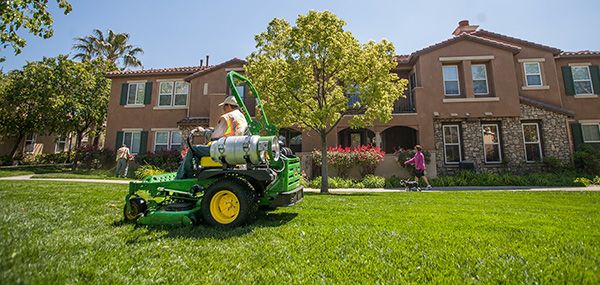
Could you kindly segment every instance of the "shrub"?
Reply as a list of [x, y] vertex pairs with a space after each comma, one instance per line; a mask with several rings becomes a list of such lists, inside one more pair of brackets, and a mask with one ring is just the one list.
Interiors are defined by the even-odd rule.
[[552, 172], [556, 172], [560, 171], [563, 167], [562, 162], [558, 159], [554, 157], [544, 157], [543, 160], [544, 168], [548, 171]]
[[[328, 164], [336, 169], [339, 177], [348, 177], [349, 170], [354, 166], [359, 166], [362, 175], [373, 174], [377, 166], [384, 158], [385, 153], [379, 147], [365, 146], [361, 146], [352, 148], [339, 146], [337, 147], [332, 147], [328, 148], [327, 153]], [[313, 161], [316, 165], [321, 167], [321, 151], [316, 150], [312, 152]]]
[[12, 165], [13, 161], [13, 158], [9, 155], [2, 155], [4, 156], [0, 156], [0, 166], [3, 166]]
[[165, 150], [154, 153], [150, 152], [139, 154], [134, 158], [136, 162], [141, 165], [150, 165], [155, 166], [166, 171], [176, 171], [178, 168], [181, 160], [181, 156], [179, 151], [175, 150]]
[[155, 166], [146, 164], [139, 167], [135, 172], [135, 176], [136, 178], [141, 180], [149, 176], [163, 174], [168, 172]]
[[384, 188], [386, 184], [385, 178], [383, 177], [372, 175], [368, 175], [363, 178], [362, 183], [363, 184], [365, 188]]
[[583, 147], [579, 150], [574, 153], [574, 164], [576, 169], [584, 173], [595, 174], [600, 173], [600, 150], [590, 145], [583, 145]]
[[600, 185], [600, 176], [595, 176], [593, 182], [595, 185]]
[[579, 183], [583, 184], [583, 186], [587, 187], [593, 185], [593, 181], [587, 178], [583, 177], [579, 177], [574, 180], [575, 183]]
[[114, 154], [112, 150], [104, 149], [100, 149], [97, 147], [90, 145], [80, 147], [77, 151], [78, 153], [78, 159], [79, 167], [86, 169], [94, 169], [109, 168], [114, 165]]
[[397, 188], [402, 187], [401, 181], [403, 180], [403, 179], [394, 175], [389, 178], [385, 179], [385, 183], [384, 187], [387, 188]]
[[66, 163], [71, 160], [74, 156], [74, 152], [70, 152], [66, 151], [67, 152], [40, 154], [35, 157], [34, 163], [37, 164], [51, 164]]

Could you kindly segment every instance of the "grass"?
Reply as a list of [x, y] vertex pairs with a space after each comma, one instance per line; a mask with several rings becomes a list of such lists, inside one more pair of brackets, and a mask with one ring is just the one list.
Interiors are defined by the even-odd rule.
[[22, 166], [14, 168], [6, 168], [0, 169], [0, 177], [4, 177], [24, 175], [31, 175], [40, 174], [55, 173], [60, 172], [69, 171], [69, 169], [62, 166], [46, 166], [42, 167], [38, 166]]
[[72, 171], [57, 173], [52, 173], [36, 174], [31, 177], [34, 178], [52, 178], [73, 179], [92, 179], [115, 180], [129, 180], [129, 178], [121, 178], [115, 177], [114, 170], [75, 170], [77, 171]]
[[0, 284], [24, 283], [29, 284], [100, 283], [107, 284], [162, 283], [302, 284], [323, 283], [541, 283], [549, 284], [568, 283], [596, 284], [600, 283], [600, 192], [480, 192], [394, 193], [339, 195], [308, 194], [299, 205], [260, 215], [252, 225], [231, 230], [219, 230], [202, 226], [186, 227], [147, 227], [121, 223], [121, 215], [126, 186], [118, 185], [28, 181], [1, 181], [0, 189]]

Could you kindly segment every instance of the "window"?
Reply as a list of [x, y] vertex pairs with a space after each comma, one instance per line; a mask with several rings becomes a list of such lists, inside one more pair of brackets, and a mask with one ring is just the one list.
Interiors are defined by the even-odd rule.
[[526, 162], [538, 162], [542, 160], [542, 153], [541, 142], [538, 123], [523, 123], [522, 126], [523, 134], [525, 149], [525, 156]]
[[489, 95], [488, 84], [486, 66], [485, 64], [477, 64], [471, 66], [473, 83], [473, 90], [475, 95]]
[[458, 72], [458, 67], [455, 65], [450, 65], [446, 66], [443, 66], [444, 93], [445, 95], [452, 96], [460, 95], [460, 88]]
[[590, 73], [589, 66], [572, 66], [571, 69], [573, 77], [574, 86], [576, 95], [583, 94], [593, 94], [594, 92], [592, 84]]
[[127, 105], [143, 105], [144, 103], [145, 83], [129, 83], [128, 88]]
[[158, 106], [164, 106], [162, 107], [173, 106], [186, 106], [187, 102], [188, 90], [189, 88], [187, 83], [183, 81], [161, 81], [159, 88], [159, 95]]
[[409, 90], [412, 90], [417, 87], [416, 77], [416, 73], [412, 72], [414, 73], [410, 73], [409, 78]]
[[483, 124], [482, 129], [484, 149], [484, 159], [486, 163], [498, 163], [502, 162], [500, 143], [500, 137], [499, 128], [497, 124]]
[[158, 152], [168, 150], [180, 150], [181, 146], [182, 137], [181, 136], [181, 131], [155, 131], [155, 137], [154, 152]]
[[141, 132], [137, 131], [132, 132], [130, 131], [126, 131], [128, 132], [123, 132], [123, 144], [127, 145], [127, 146], [132, 154], [136, 154], [139, 152], [141, 139]]
[[32, 133], [27, 136], [25, 140], [24, 151], [30, 153], [34, 151], [36, 140], [37, 135]]
[[236, 88], [237, 92], [242, 100], [242, 102], [245, 98], [245, 85], [238, 85], [234, 88]]
[[524, 68], [526, 81], [526, 85], [529, 87], [538, 87], [542, 86], [541, 68], [539, 62], [528, 62], [524, 63]]
[[461, 160], [461, 149], [460, 130], [458, 125], [444, 125], [443, 128], [444, 153], [445, 155], [445, 163], [450, 164], [458, 164]]
[[57, 137], [55, 145], [55, 153], [63, 152], [65, 150], [66, 144], [66, 136], [61, 136]]
[[600, 143], [600, 124], [582, 124], [581, 126], [582, 130], [583, 140], [586, 143]]

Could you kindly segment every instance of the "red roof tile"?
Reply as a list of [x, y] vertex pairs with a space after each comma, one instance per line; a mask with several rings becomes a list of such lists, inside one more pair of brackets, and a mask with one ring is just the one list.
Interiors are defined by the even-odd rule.
[[395, 57], [394, 55], [394, 60], [399, 63], [408, 63], [410, 59], [410, 55], [396, 55]]
[[190, 74], [207, 69], [214, 67], [212, 66], [189, 66], [187, 67], [181, 67], [165, 68], [151, 69], [133, 70], [129, 70], [109, 72], [105, 75], [110, 78], [115, 77], [131, 76], [144, 75], [167, 74]]
[[600, 51], [596, 51], [584, 50], [583, 51], [567, 52], [562, 52], [560, 55], [560, 57], [568, 57], [587, 56], [600, 56]]
[[504, 42], [511, 42], [530, 46], [551, 51], [555, 55], [560, 53], [561, 51], [560, 49], [540, 44], [521, 39], [501, 34], [496, 33], [481, 29], [480, 29], [473, 33], [473, 35], [490, 39], [491, 38]]

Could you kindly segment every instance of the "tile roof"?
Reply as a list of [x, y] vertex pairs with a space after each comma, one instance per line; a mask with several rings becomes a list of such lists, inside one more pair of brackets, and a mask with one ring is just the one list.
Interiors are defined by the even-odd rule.
[[213, 66], [211, 66], [208, 68], [199, 70], [190, 75], [185, 78], [184, 79], [184, 80], [189, 82], [191, 80], [201, 75], [226, 66], [232, 64], [238, 63], [244, 65], [248, 62], [245, 61], [236, 57], [229, 60]]
[[197, 125], [204, 126], [208, 126], [209, 122], [209, 118], [207, 117], [187, 117], [177, 122], [178, 126], [199, 126]]
[[584, 50], [583, 51], [567, 52], [563, 52], [558, 56], [563, 57], [569, 57], [588, 56], [600, 56], [600, 51], [596, 51]]
[[520, 103], [540, 108], [548, 110], [554, 112], [563, 114], [572, 117], [576, 114], [572, 111], [561, 107], [559, 106], [544, 102], [520, 95], [519, 97], [520, 101]]
[[189, 66], [185, 67], [162, 68], [154, 69], [129, 70], [109, 72], [105, 75], [110, 78], [115, 77], [133, 76], [144, 75], [167, 74], [191, 74], [203, 70], [212, 68], [214, 66]]
[[463, 33], [459, 35], [421, 49], [414, 52], [409, 55], [396, 55], [396, 61], [400, 64], [408, 64], [413, 62], [417, 57], [421, 55], [429, 52], [446, 46], [456, 42], [464, 40], [468, 40], [480, 43], [497, 47], [503, 49], [509, 50], [514, 53], [518, 53], [520, 51], [520, 47], [507, 43], [488, 38], [477, 36], [472, 33]]
[[540, 44], [521, 39], [509, 36], [488, 31], [483, 29], [480, 29], [472, 33], [473, 35], [482, 37], [487, 38], [492, 38], [504, 42], [511, 42], [530, 46], [547, 50], [551, 51], [555, 55], [560, 53], [561, 51], [560, 49]]

